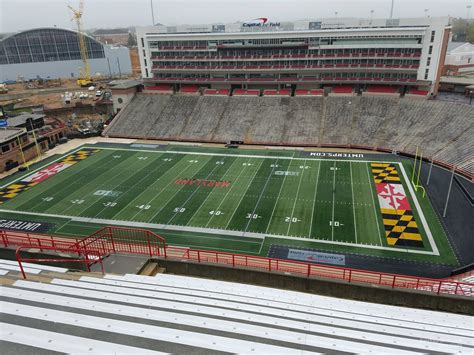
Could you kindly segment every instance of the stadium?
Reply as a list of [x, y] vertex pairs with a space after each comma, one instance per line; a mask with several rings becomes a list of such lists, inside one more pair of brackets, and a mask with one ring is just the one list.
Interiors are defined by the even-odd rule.
[[116, 116], [96, 141], [71, 141], [68, 147], [0, 181], [1, 288], [3, 339], [8, 351], [29, 353], [39, 349], [62, 352], [205, 353], [367, 353], [472, 353], [473, 348], [474, 246], [474, 111], [470, 105], [436, 99], [451, 29], [449, 18], [391, 19], [347, 19], [281, 22], [262, 18], [229, 24], [138, 27], [137, 32], [142, 80], [122, 81], [113, 89]]

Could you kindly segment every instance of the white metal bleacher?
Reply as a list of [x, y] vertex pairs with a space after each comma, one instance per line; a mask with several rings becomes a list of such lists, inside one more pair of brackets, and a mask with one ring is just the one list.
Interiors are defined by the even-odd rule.
[[200, 353], [205, 354], [226, 352], [267, 354], [272, 353], [296, 354], [317, 353], [402, 353], [406, 354], [435, 352], [472, 354], [474, 347], [473, 317], [437, 312], [367, 303], [235, 283], [164, 274], [155, 277], [131, 275], [84, 276], [77, 280], [67, 279], [67, 273], [56, 273], [39, 265], [27, 265], [32, 270], [38, 270], [52, 276], [50, 282], [18, 280], [0, 287], [0, 312], [2, 316], [0, 327], [0, 340], [5, 351], [35, 352], [42, 350], [69, 352], [110, 353], [146, 353], [158, 350], [164, 353]]

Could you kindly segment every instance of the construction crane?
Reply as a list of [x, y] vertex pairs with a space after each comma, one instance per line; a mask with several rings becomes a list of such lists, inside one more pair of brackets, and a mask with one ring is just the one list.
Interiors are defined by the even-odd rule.
[[68, 8], [73, 12], [73, 18], [70, 20], [76, 22], [77, 26], [78, 39], [81, 58], [83, 65], [80, 71], [79, 79], [77, 80], [77, 84], [82, 87], [91, 86], [92, 82], [90, 75], [90, 68], [88, 60], [88, 55], [85, 36], [82, 29], [82, 18], [84, 5], [83, 0], [80, 0], [79, 9], [74, 9], [72, 6], [68, 5]]

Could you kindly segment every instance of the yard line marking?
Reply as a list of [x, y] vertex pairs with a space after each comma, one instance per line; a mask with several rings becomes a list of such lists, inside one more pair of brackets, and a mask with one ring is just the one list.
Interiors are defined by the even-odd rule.
[[[114, 177], [114, 181], [119, 181], [119, 184], [110, 184], [110, 181], [106, 181], [98, 186], [94, 187], [98, 190], [104, 189], [106, 188], [110, 189], [114, 189], [121, 185], [122, 181], [117, 178], [125, 173], [129, 173], [129, 169], [122, 169], [120, 166], [136, 156], [136, 154], [134, 154], [129, 157], [125, 159], [115, 166], [110, 168], [110, 170], [99, 175], [94, 178], [86, 184], [81, 186], [80, 190], [92, 183], [98, 179], [104, 174], [111, 171], [111, 170], [118, 169], [118, 174]], [[75, 213], [79, 215], [85, 211], [90, 207], [104, 198], [106, 196], [100, 196], [97, 200], [90, 203], [85, 204], [84, 208], [83, 208]], [[138, 159], [134, 159], [136, 160], [132, 163], [127, 166], [135, 166], [135, 164], [140, 164]], [[89, 195], [93, 192], [93, 188], [83, 196], [85, 201], [85, 196]], [[66, 211], [76, 206], [72, 204], [64, 210]]]
[[[160, 163], [153, 168], [148, 172], [144, 173], [142, 177], [135, 183], [124, 191], [122, 195], [118, 196], [111, 202], [115, 202], [119, 200], [120, 200], [121, 197], [126, 194], [131, 190], [137, 185], [151, 174], [152, 174], [158, 170], [161, 166], [166, 164], [166, 162], [162, 160], [161, 159]], [[131, 206], [133, 200], [128, 201], [127, 204], [113, 215], [112, 218], [119, 213], [124, 209], [130, 206]], [[108, 208], [106, 207], [105, 207], [97, 213], [94, 217], [96, 217], [105, 210]]]
[[[190, 195], [184, 202], [180, 207], [183, 208], [194, 196], [197, 192], [202, 186], [203, 185], [199, 185]], [[215, 170], [219, 168], [221, 166], [216, 164], [209, 174], [204, 178], [207, 179], [213, 174]], [[170, 218], [166, 224], [169, 224], [176, 216], [179, 212], [175, 212], [173, 216]]]
[[[185, 224], [188, 224], [200, 210], [215, 190], [211, 190], [207, 195], [205, 199], [188, 220], [189, 221]], [[231, 170], [233, 166], [239, 159], [235, 159], [234, 161], [221, 178], [218, 179], [224, 179]], [[230, 192], [231, 189], [235, 183], [235, 180], [230, 188], [228, 189], [227, 193]], [[222, 199], [221, 202], [219, 205], [219, 207], [222, 202]], [[211, 216], [211, 220], [212, 218], [214, 216]], [[207, 223], [206, 226], [204, 227], [207, 227]], [[242, 173], [242, 168], [241, 171]], [[217, 210], [219, 209], [218, 207]]]
[[233, 212], [225, 228], [227, 231], [227, 229], [235, 214], [238, 209], [239, 206], [246, 194], [246, 192], [249, 188], [255, 179], [260, 168], [264, 161], [263, 159], [255, 171], [254, 175], [252, 179], [248, 184], [247, 187], [241, 197], [239, 201], [236, 205], [236, 207]]
[[[237, 176], [234, 181], [234, 182], [231, 187], [225, 194], [221, 201], [216, 209], [216, 210], [220, 210], [220, 208], [227, 197], [234, 188], [235, 186], [239, 186], [236, 184], [239, 179], [241, 174], [243, 173], [244, 169], [242, 168]], [[214, 217], [216, 215], [211, 215], [211, 217], [205, 226], [207, 228]], [[234, 163], [238, 161], [240, 159], [236, 159]], [[251, 160], [249, 159], [245, 162], [247, 163]]]
[[[302, 179], [304, 172], [306, 169], [303, 168], [302, 171], [299, 181], [298, 187], [297, 190], [295, 197], [295, 199], [292, 210], [291, 214], [288, 228], [287, 233], [287, 235], [289, 235], [290, 229], [291, 226], [294, 213], [294, 212], [298, 198], [298, 196], [300, 189]], [[303, 164], [303, 166], [306, 166], [306, 159]]]
[[[379, 237], [381, 247], [383, 244], [381, 235], [380, 230], [380, 223], [377, 214], [377, 206], [375, 203], [375, 202], [372, 184], [371, 185], [371, 194], [373, 205], [374, 216], [376, 220], [377, 224], [377, 230]], [[367, 170], [367, 175], [370, 183], [371, 183], [371, 179], [369, 169], [369, 163], [366, 164]]]
[[252, 212], [251, 217], [247, 223], [247, 224], [243, 232], [246, 233], [249, 226], [252, 220], [252, 216], [254, 215], [257, 208], [259, 204], [263, 194], [267, 186], [271, 176], [273, 175], [274, 171], [278, 164], [278, 160], [279, 160], [278, 158], [274, 164], [273, 162], [273, 166], [271, 171], [265, 183], [264, 187], [263, 187], [258, 199]]
[[335, 206], [335, 190], [336, 184], [335, 186], [336, 174], [336, 161], [334, 161], [333, 172], [334, 170], [333, 179], [333, 189], [332, 193], [333, 197], [332, 206], [332, 221], [331, 225], [332, 227], [332, 232], [331, 237], [332, 235], [332, 239], [334, 242], [334, 224]]
[[[79, 165], [74, 163], [68, 173], [66, 170], [54, 175], [50, 178], [55, 178], [55, 186], [62, 183], [69, 178], [78, 173], [80, 174], [89, 169], [98, 161], [90, 163], [91, 160], [87, 161], [87, 165], [82, 165], [78, 167], [79, 171], [74, 173], [73, 167]], [[71, 188], [71, 184], [58, 189], [56, 186], [53, 193], [49, 196], [55, 197], [62, 192]], [[38, 184], [33, 186], [40, 186], [44, 187], [46, 186], [47, 190], [41, 192], [37, 192], [33, 199], [44, 195], [51, 187], [44, 185]], [[45, 202], [42, 200], [33, 205], [26, 207], [30, 210], [33, 210], [42, 205]], [[45, 209], [48, 210], [55, 206], [58, 202], [55, 201], [52, 205], [50, 205]], [[99, 176], [106, 172], [105, 169], [102, 173], [102, 169], [99, 169], [100, 173]], [[90, 181], [82, 185], [80, 185], [80, 188], [87, 185]], [[62, 172], [64, 174], [59, 174]], [[74, 181], [73, 185], [76, 183]], [[67, 156], [71, 154], [67, 154]]]
[[[183, 169], [178, 173], [180, 174], [175, 175], [166, 186], [160, 188], [160, 192], [158, 193], [149, 201], [145, 204], [151, 205], [154, 200], [173, 183], [175, 182], [176, 176], [180, 175], [188, 169], [194, 165], [192, 164], [186, 164], [184, 169]], [[162, 206], [148, 221], [148, 222], [154, 218], [175, 195], [183, 188], [184, 188], [184, 185], [176, 191]], [[145, 210], [140, 209], [130, 220], [134, 220], [140, 213], [144, 211]], [[164, 177], [167, 173], [171, 171], [172, 170], [169, 170], [159, 178], [155, 183]], [[182, 160], [185, 158], [183, 157], [181, 161], [176, 164], [175, 166], [181, 163], [181, 162], [186, 163], [186, 161]], [[207, 162], [206, 160], [205, 165]]]
[[351, 184], [352, 200], [353, 208], [354, 224], [355, 240], [356, 244], [358, 240], [357, 235], [356, 218], [355, 211], [354, 192], [353, 178], [352, 169], [352, 164], [350, 161], [350, 170]]
[[314, 212], [315, 206], [317, 199], [317, 194], [319, 178], [320, 173], [321, 161], [318, 162], [317, 179], [316, 177], [315, 191], [313, 204], [311, 216], [311, 220], [309, 233], [308, 238], [311, 238], [312, 228], [314, 216]]
[[326, 244], [331, 244], [371, 249], [384, 250], [391, 252], [398, 253], [433, 255], [440, 255], [431, 251], [421, 250], [405, 249], [372, 245], [351, 243], [340, 241], [335, 241], [319, 239], [312, 239], [308, 241], [308, 238], [296, 237], [289, 238], [286, 236], [249, 232], [235, 231], [230, 230], [196, 227], [172, 225], [157, 224], [142, 222], [136, 222], [124, 220], [99, 219], [94, 218], [41, 213], [21, 211], [15, 211], [0, 209], [0, 212], [26, 215], [33, 216], [51, 217], [58, 218], [67, 218], [75, 222], [89, 223], [101, 225], [111, 225], [140, 228], [159, 229], [177, 231], [183, 231], [191, 233], [198, 233], [233, 236], [249, 238], [255, 238], [262, 239], [268, 237], [275, 238], [288, 241], [288, 239], [295, 240]]
[[[271, 223], [278, 201], [280, 197], [281, 193], [282, 190], [287, 177], [287, 175], [286, 173], [283, 179], [283, 183], [281, 184], [279, 192], [277, 198], [273, 207], [271, 215], [266, 229], [265, 233], [267, 233]], [[291, 161], [290, 163], [287, 167], [286, 172], [288, 172], [291, 165]]]
[[[333, 159], [309, 158], [307, 157], [303, 158], [299, 158], [293, 157], [298, 151], [294, 152], [293, 156], [274, 156], [268, 155], [269, 156], [262, 155], [240, 154], [212, 153], [198, 152], [175, 151], [171, 150], [154, 151], [139, 149], [115, 148], [104, 148], [100, 147], [100, 149], [107, 150], [117, 150], [134, 151], [154, 153], [172, 153], [188, 155], [220, 156], [225, 157], [232, 157], [255, 158], [271, 159], [290, 160], [304, 160], [327, 161], [349, 161], [346, 159], [341, 158], [339, 159]], [[374, 162], [374, 160], [357, 160], [351, 159], [350, 161], [354, 162], [369, 163]], [[384, 160], [375, 160], [375, 162], [382, 161], [385, 163], [399, 164], [399, 162], [388, 161]]]

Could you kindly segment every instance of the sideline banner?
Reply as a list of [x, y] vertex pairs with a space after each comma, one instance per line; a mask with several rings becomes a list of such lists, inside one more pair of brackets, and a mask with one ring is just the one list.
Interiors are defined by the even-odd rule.
[[345, 255], [317, 252], [304, 250], [294, 249], [288, 249], [288, 259], [299, 260], [308, 262], [323, 263], [327, 264], [340, 265], [344, 266], [346, 263], [345, 259]]

